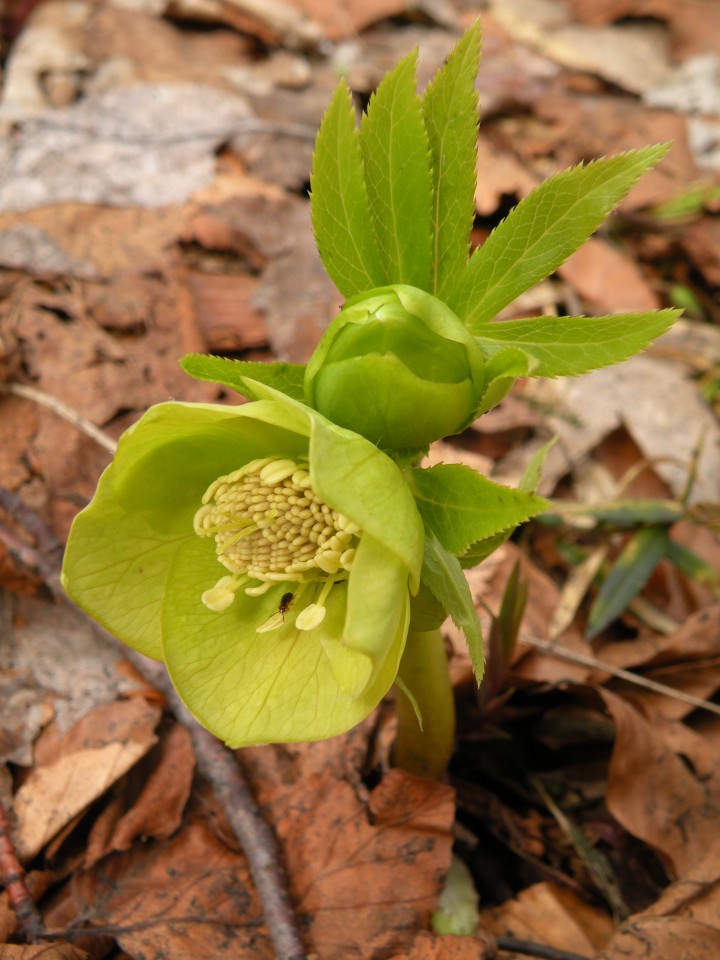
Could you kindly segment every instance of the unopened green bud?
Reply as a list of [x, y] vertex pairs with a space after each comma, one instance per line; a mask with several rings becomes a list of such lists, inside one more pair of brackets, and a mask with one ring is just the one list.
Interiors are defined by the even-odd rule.
[[484, 386], [484, 359], [479, 347], [458, 317], [443, 303], [426, 292], [405, 284], [374, 289], [349, 300], [329, 327], [308, 364], [305, 377], [305, 393], [308, 404], [338, 424], [361, 434], [384, 449], [407, 449], [424, 447], [434, 440], [460, 432], [472, 419]]

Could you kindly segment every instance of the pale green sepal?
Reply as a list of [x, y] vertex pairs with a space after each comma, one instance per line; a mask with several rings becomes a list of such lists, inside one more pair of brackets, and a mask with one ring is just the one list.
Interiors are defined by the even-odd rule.
[[592, 317], [541, 317], [490, 323], [475, 327], [476, 341], [488, 357], [511, 346], [522, 349], [536, 361], [527, 374], [534, 377], [551, 377], [581, 374], [622, 361], [636, 354], [669, 328], [681, 313], [677, 309]]
[[262, 402], [234, 407], [206, 404], [165, 403], [151, 407], [143, 417], [121, 437], [111, 469], [113, 493], [128, 511], [142, 514], [154, 528], [174, 532], [192, 530], [192, 518], [206, 489], [212, 481], [254, 458], [300, 455], [305, 445], [302, 438], [288, 428], [287, 419], [273, 426], [270, 418], [274, 405]]
[[187, 541], [200, 543], [193, 530], [192, 519], [208, 486], [217, 477], [230, 472], [249, 460], [267, 456], [294, 456], [303, 449], [303, 439], [283, 428], [253, 421], [244, 414], [251, 405], [235, 408], [216, 405], [166, 403], [153, 407], [121, 437], [115, 459], [102, 476], [93, 501], [74, 519], [63, 562], [63, 584], [70, 597], [119, 639], [148, 656], [160, 658], [159, 607], [167, 587], [167, 575], [176, 550]]
[[360, 139], [368, 196], [380, 252], [387, 276], [387, 282], [410, 284], [428, 291], [431, 279], [431, 219], [432, 185], [428, 141], [422, 118], [421, 102], [416, 90], [417, 50], [406, 57], [384, 78], [371, 98], [360, 128]]
[[295, 399], [302, 401], [304, 397], [303, 384], [305, 365], [282, 362], [271, 362], [234, 360], [203, 354], [190, 354], [180, 359], [180, 366], [188, 374], [198, 380], [221, 384], [252, 400], [259, 399], [249, 386], [247, 378], [266, 383], [283, 393]]
[[361, 677], [348, 691], [357, 696], [374, 675], [378, 672], [387, 656], [389, 648], [399, 634], [406, 637], [410, 615], [408, 584], [408, 569], [387, 551], [386, 546], [376, 541], [366, 533], [361, 538], [353, 564], [348, 589], [346, 620], [342, 634], [342, 643], [345, 648], [362, 654], [371, 660], [372, 671], [360, 687]]
[[466, 323], [471, 332], [482, 332], [481, 326], [495, 316], [521, 293], [545, 278], [564, 262], [570, 254], [581, 246], [642, 176], [663, 157], [669, 148], [669, 144], [660, 144], [602, 159], [564, 171], [545, 181], [524, 198], [492, 232], [484, 244], [473, 253], [455, 289], [448, 298], [448, 304]]
[[460, 464], [441, 464], [428, 469], [415, 469], [412, 475], [417, 505], [423, 519], [447, 550], [455, 554], [460, 554], [477, 541], [510, 529], [548, 508], [548, 502], [530, 493], [500, 485], [479, 474], [470, 467]]
[[253, 386], [260, 394], [277, 400], [278, 408], [286, 410], [288, 418], [301, 418], [310, 434], [310, 472], [314, 491], [322, 500], [352, 521], [377, 541], [409, 571], [411, 590], [417, 590], [423, 554], [423, 526], [412, 495], [399, 468], [390, 458], [362, 436], [333, 424], [316, 411], [275, 391], [266, 385], [253, 382]]
[[348, 296], [389, 281], [390, 277], [380, 257], [368, 197], [351, 93], [345, 81], [341, 80], [322, 121], [316, 142], [311, 179], [311, 213], [314, 232], [320, 254], [327, 272], [343, 295]]
[[100, 480], [90, 508], [83, 510], [74, 520], [67, 544], [61, 576], [62, 584], [68, 596], [114, 636], [145, 655], [158, 660], [162, 658], [159, 613], [172, 557], [182, 540], [182, 536], [169, 539], [151, 527], [142, 517], [126, 512], [112, 495], [111, 478], [107, 469]]
[[422, 580], [441, 604], [458, 628], [462, 630], [467, 643], [473, 670], [478, 686], [482, 679], [485, 663], [484, 648], [480, 624], [468, 583], [457, 558], [446, 550], [432, 533], [427, 533], [425, 543], [425, 552], [422, 575]]
[[259, 634], [255, 630], [276, 611], [287, 585], [280, 585], [261, 597], [248, 598], [240, 591], [233, 605], [221, 613], [208, 611], [199, 600], [200, 593], [216, 582], [219, 568], [210, 541], [197, 541], [206, 547], [200, 558], [195, 550], [181, 549], [176, 556], [162, 613], [163, 653], [172, 681], [184, 702], [200, 722], [231, 747], [272, 742], [294, 742], [321, 739], [344, 732], [367, 717], [389, 689], [396, 674], [405, 638], [401, 631], [389, 641], [387, 656], [376, 676], [357, 698], [348, 694], [339, 684], [326, 649], [339, 644], [345, 614], [346, 585], [336, 585], [329, 594], [324, 621], [311, 632], [294, 629], [295, 609], [291, 608], [281, 629]]
[[432, 235], [433, 240], [431, 293], [444, 300], [464, 268], [469, 252], [469, 239], [475, 213], [474, 195], [476, 183], [478, 100], [475, 84], [479, 64], [482, 36], [479, 19], [467, 30], [427, 88], [423, 100], [423, 115], [429, 142], [433, 182]]

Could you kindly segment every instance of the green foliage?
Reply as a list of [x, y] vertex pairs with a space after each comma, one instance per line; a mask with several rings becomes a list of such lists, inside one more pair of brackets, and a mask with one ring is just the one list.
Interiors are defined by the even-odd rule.
[[669, 148], [669, 144], [660, 144], [591, 162], [562, 172], [544, 182], [519, 203], [503, 222], [496, 227], [486, 241], [470, 258], [448, 302], [452, 309], [463, 318], [471, 332], [482, 336], [484, 325], [525, 290], [544, 279], [582, 245], [643, 175], [663, 157]]
[[180, 362], [182, 369], [195, 379], [217, 383], [230, 388], [251, 400], [261, 399], [259, 395], [254, 392], [248, 382], [248, 378], [267, 385], [294, 399], [302, 400], [304, 396], [303, 384], [305, 372], [305, 365], [281, 362], [269, 363], [254, 361], [231, 360], [210, 355], [192, 354], [184, 357]]
[[441, 605], [451, 617], [456, 626], [463, 631], [468, 647], [474, 674], [479, 685], [482, 679], [485, 663], [481, 628], [471, 593], [458, 559], [445, 549], [433, 533], [427, 531], [425, 541], [425, 554], [422, 572], [422, 581]]
[[445, 549], [455, 554], [462, 554], [471, 544], [501, 532], [512, 529], [532, 516], [545, 511], [548, 502], [532, 494], [499, 485], [480, 475], [469, 467], [457, 464], [445, 465], [441, 464], [429, 469], [415, 470], [412, 479], [418, 508], [427, 528], [433, 531]]
[[509, 347], [521, 349], [531, 358], [527, 374], [534, 377], [551, 377], [580, 374], [625, 360], [645, 348], [652, 339], [665, 332], [679, 316], [679, 310], [667, 309], [642, 313], [630, 313], [597, 317], [542, 317], [507, 321], [484, 325], [476, 340], [487, 356], [493, 356]]
[[423, 103], [423, 115], [429, 143], [432, 174], [432, 276], [429, 291], [441, 299], [447, 299], [456, 278], [463, 270], [469, 254], [469, 236], [475, 213], [474, 197], [476, 182], [478, 103], [475, 82], [480, 59], [481, 37], [480, 21], [476, 22], [461, 39], [426, 90]]

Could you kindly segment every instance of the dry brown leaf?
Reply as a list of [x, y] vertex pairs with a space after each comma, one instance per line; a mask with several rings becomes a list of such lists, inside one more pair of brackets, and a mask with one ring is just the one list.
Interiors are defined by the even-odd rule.
[[89, 954], [71, 944], [62, 942], [54, 943], [50, 942], [38, 945], [16, 945], [8, 944], [0, 945], [0, 960], [88, 960]]
[[559, 268], [558, 272], [573, 288], [578, 294], [591, 304], [593, 314], [651, 310], [660, 307], [660, 299], [645, 279], [635, 260], [601, 239], [591, 238]]
[[522, 890], [515, 899], [507, 901], [499, 906], [481, 910], [481, 926], [497, 935], [505, 935], [534, 941], [541, 944], [589, 956], [592, 952], [601, 948], [611, 936], [613, 928], [612, 921], [605, 912], [584, 902], [571, 891], [552, 883], [539, 883]]
[[296, 788], [278, 790], [273, 807], [278, 818], [277, 831], [283, 843], [297, 915], [308, 919], [308, 938], [320, 960], [386, 955], [409, 944], [418, 928], [426, 927], [449, 864], [452, 844], [451, 827], [454, 816], [454, 791], [447, 786], [414, 778], [400, 770], [390, 771], [371, 795], [367, 809], [351, 786], [328, 776], [313, 776]]
[[682, 960], [716, 960], [720, 952], [720, 930], [715, 926], [677, 917], [643, 917], [626, 922], [605, 949], [594, 960]]
[[683, 0], [682, 4], [674, 0], [571, 0], [571, 8], [575, 16], [590, 24], [604, 24], [627, 17], [656, 18], [665, 21], [669, 24], [674, 42], [674, 55], [681, 59], [696, 53], [715, 52], [720, 48], [720, 7], [712, 0]]
[[656, 850], [673, 876], [682, 877], [717, 839], [717, 824], [720, 817], [720, 783], [717, 776], [703, 779], [695, 775], [667, 742], [661, 726], [651, 723], [624, 699], [606, 689], [600, 688], [599, 692], [615, 722], [616, 738], [610, 764], [606, 802], [610, 812], [628, 832], [644, 841]]
[[108, 848], [121, 851], [129, 849], [135, 837], [167, 839], [178, 829], [190, 794], [195, 766], [195, 760], [189, 731], [177, 723], [161, 738], [156, 766], [151, 771], [135, 804], [118, 822]]
[[475, 208], [480, 215], [491, 215], [498, 207], [502, 196], [514, 196], [519, 200], [527, 195], [537, 184], [536, 178], [510, 153], [499, 149], [487, 137], [481, 136], [478, 141], [477, 176], [475, 195]]
[[416, 937], [410, 949], [406, 952], [396, 954], [388, 960], [494, 960], [497, 953], [497, 946], [493, 935], [483, 932], [474, 937], [452, 935], [436, 936], [426, 931], [421, 931]]
[[71, 883], [78, 915], [92, 925], [115, 928], [115, 935], [122, 948], [131, 956], [154, 957], [158, 960], [196, 960], [200, 957], [224, 957], [228, 960], [271, 960], [274, 954], [262, 921], [262, 914], [244, 857], [225, 846], [204, 822], [195, 820], [171, 840], [135, 845], [129, 852], [112, 854], [90, 870], [76, 873]]
[[409, 8], [408, 0], [293, 0], [292, 5], [300, 10], [320, 26], [329, 39], [336, 40], [354, 36], [374, 22], [402, 14]]
[[208, 274], [194, 270], [188, 272], [188, 281], [200, 330], [209, 352], [237, 352], [267, 346], [268, 337], [263, 316], [253, 305], [252, 300], [258, 285], [257, 278], [246, 274]]
[[51, 760], [49, 747], [50, 735], [45, 735], [45, 763], [40, 762], [19, 789], [14, 800], [14, 809], [17, 821], [16, 846], [19, 857], [26, 860], [35, 856], [51, 838], [137, 763], [150, 749], [156, 741], [154, 730], [160, 715], [159, 709], [136, 700], [120, 702], [96, 709], [82, 720], [57, 743], [57, 752]]

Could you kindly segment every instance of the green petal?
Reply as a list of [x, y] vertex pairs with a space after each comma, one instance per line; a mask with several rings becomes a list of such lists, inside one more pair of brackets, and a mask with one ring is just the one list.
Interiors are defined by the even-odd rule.
[[207, 610], [200, 601], [201, 592], [214, 584], [221, 572], [211, 543], [200, 541], [202, 555], [186, 545], [177, 552], [162, 617], [164, 657], [174, 684], [185, 703], [201, 723], [232, 747], [261, 743], [321, 739], [341, 733], [364, 719], [388, 691], [396, 674], [405, 637], [402, 626], [389, 644], [385, 660], [370, 684], [355, 698], [343, 688], [351, 684], [353, 662], [364, 668], [365, 655], [343, 650], [340, 643], [345, 613], [347, 588], [341, 584], [330, 590], [325, 620], [313, 631], [298, 631], [293, 627], [295, 611], [291, 608], [281, 629], [259, 634], [255, 629], [277, 610], [287, 583], [274, 588], [262, 597], [249, 598], [241, 592], [229, 609], [219, 614]]
[[155, 528], [176, 532], [184, 531], [198, 507], [203, 494], [213, 480], [255, 458], [270, 456], [296, 456], [306, 451], [307, 442], [290, 429], [268, 425], [275, 405], [263, 401], [234, 407], [216, 405], [169, 403], [154, 406], [121, 439], [112, 467], [113, 490], [118, 500], [130, 511], [143, 513]]
[[153, 408], [121, 438], [114, 462], [104, 473], [92, 502], [74, 519], [63, 565], [63, 584], [69, 596], [116, 637], [150, 657], [161, 658], [160, 633], [160, 608], [175, 550], [188, 541], [200, 543], [193, 531], [192, 519], [210, 482], [252, 459], [269, 455], [294, 456], [307, 450], [307, 439], [255, 419], [269, 403], [265, 402], [237, 407], [164, 403]]
[[410, 612], [407, 568], [381, 544], [365, 533], [360, 542], [352, 568], [348, 589], [347, 612], [342, 638], [343, 645], [349, 649], [362, 652], [370, 660], [373, 675], [381, 671], [397, 640], [398, 633], [402, 634], [404, 648], [404, 639], [407, 633]]

